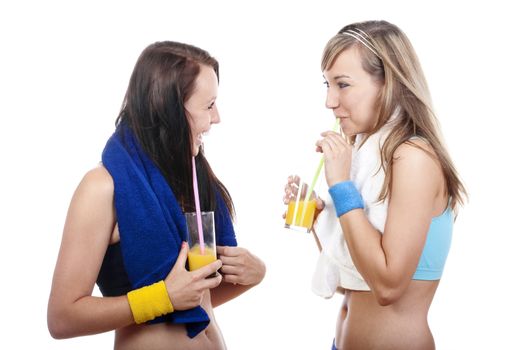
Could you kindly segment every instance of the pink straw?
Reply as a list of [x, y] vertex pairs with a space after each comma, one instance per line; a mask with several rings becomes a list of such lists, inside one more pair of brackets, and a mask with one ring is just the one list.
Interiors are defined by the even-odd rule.
[[198, 230], [199, 240], [201, 255], [204, 255], [205, 251], [204, 241], [203, 237], [203, 233], [201, 213], [198, 186], [196, 168], [195, 161], [195, 157], [192, 157], [193, 180], [193, 184], [195, 203]]

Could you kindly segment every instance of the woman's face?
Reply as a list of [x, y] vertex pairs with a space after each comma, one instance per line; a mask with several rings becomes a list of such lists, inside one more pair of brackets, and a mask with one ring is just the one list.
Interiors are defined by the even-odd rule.
[[200, 72], [196, 78], [194, 91], [184, 105], [191, 131], [193, 141], [192, 150], [194, 156], [198, 155], [202, 139], [203, 134], [210, 130], [212, 124], [220, 123], [220, 117], [215, 103], [218, 91], [218, 82], [216, 74], [212, 67], [204, 65], [200, 65]]
[[333, 110], [334, 115], [340, 119], [340, 124], [345, 135], [350, 136], [371, 131], [377, 120], [376, 101], [382, 86], [380, 82], [375, 81], [372, 76], [362, 68], [361, 57], [358, 49], [354, 46], [342, 52], [341, 52], [330, 69], [323, 71], [327, 86], [326, 107]]

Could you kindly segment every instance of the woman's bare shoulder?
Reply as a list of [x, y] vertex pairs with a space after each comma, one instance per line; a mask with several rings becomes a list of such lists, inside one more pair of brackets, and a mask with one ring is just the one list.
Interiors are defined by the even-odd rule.
[[402, 143], [402, 144], [397, 147], [394, 153], [394, 159], [405, 158], [422, 161], [427, 160], [434, 159], [436, 158], [436, 154], [434, 150], [430, 144], [426, 140], [421, 138], [416, 137]]
[[111, 176], [108, 170], [101, 164], [100, 164], [95, 167], [91, 169], [85, 174], [80, 183], [78, 187], [77, 191], [87, 192], [91, 194], [103, 196], [113, 196], [114, 188], [113, 178]]
[[413, 193], [415, 197], [421, 198], [424, 194], [428, 194], [429, 200], [434, 198], [444, 191], [444, 177], [440, 163], [434, 150], [429, 143], [422, 139], [412, 139], [400, 145], [394, 152], [392, 194], [397, 193], [401, 193], [405, 196], [409, 193]]

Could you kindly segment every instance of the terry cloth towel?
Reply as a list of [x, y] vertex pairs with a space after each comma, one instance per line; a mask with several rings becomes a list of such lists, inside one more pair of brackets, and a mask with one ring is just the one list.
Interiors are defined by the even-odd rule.
[[[355, 267], [349, 252], [339, 220], [336, 214], [333, 202], [326, 187], [321, 197], [325, 200], [325, 208], [319, 215], [314, 227], [315, 232], [319, 238], [322, 248], [314, 273], [312, 281], [312, 291], [316, 294], [325, 298], [331, 298], [339, 286], [349, 290], [369, 291], [369, 287]], [[352, 155], [351, 178], [362, 196], [365, 205], [364, 210], [367, 217], [373, 226], [382, 233], [385, 225], [388, 204], [386, 199], [383, 203], [377, 200], [383, 184], [385, 175], [381, 166], [380, 148], [391, 130], [392, 117], [389, 122], [377, 132], [371, 136], [362, 144], [365, 135], [361, 134], [357, 135]]]
[[[124, 265], [133, 288], [136, 289], [165, 279], [172, 268], [178, 256], [182, 241], [187, 241], [187, 231], [184, 215], [171, 189], [160, 171], [144, 152], [128, 126], [121, 123], [108, 141], [102, 154], [102, 162], [113, 178], [116, 213], [120, 236]], [[150, 321], [151, 323], [170, 322], [176, 324], [185, 324], [188, 336], [192, 338], [207, 327], [210, 320], [203, 308], [199, 306], [188, 310], [174, 312]], [[237, 246], [233, 226], [226, 206], [221, 196], [217, 194], [217, 206], [215, 214], [216, 241], [218, 245]]]

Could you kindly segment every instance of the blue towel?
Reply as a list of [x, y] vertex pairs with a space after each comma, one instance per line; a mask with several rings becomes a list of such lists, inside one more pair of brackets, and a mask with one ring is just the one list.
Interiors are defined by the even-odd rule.
[[[102, 162], [113, 178], [116, 213], [120, 236], [124, 265], [133, 289], [149, 285], [165, 278], [171, 270], [178, 256], [182, 241], [187, 241], [187, 231], [184, 215], [171, 189], [159, 169], [144, 152], [128, 126], [121, 123], [108, 141], [102, 154]], [[151, 323], [168, 322], [176, 324], [185, 324], [188, 336], [192, 338], [207, 327], [210, 320], [204, 309], [199, 306], [192, 309], [174, 312], [151, 321]], [[237, 246], [236, 237], [226, 204], [217, 191], [217, 205], [215, 216], [216, 239], [217, 245]]]

